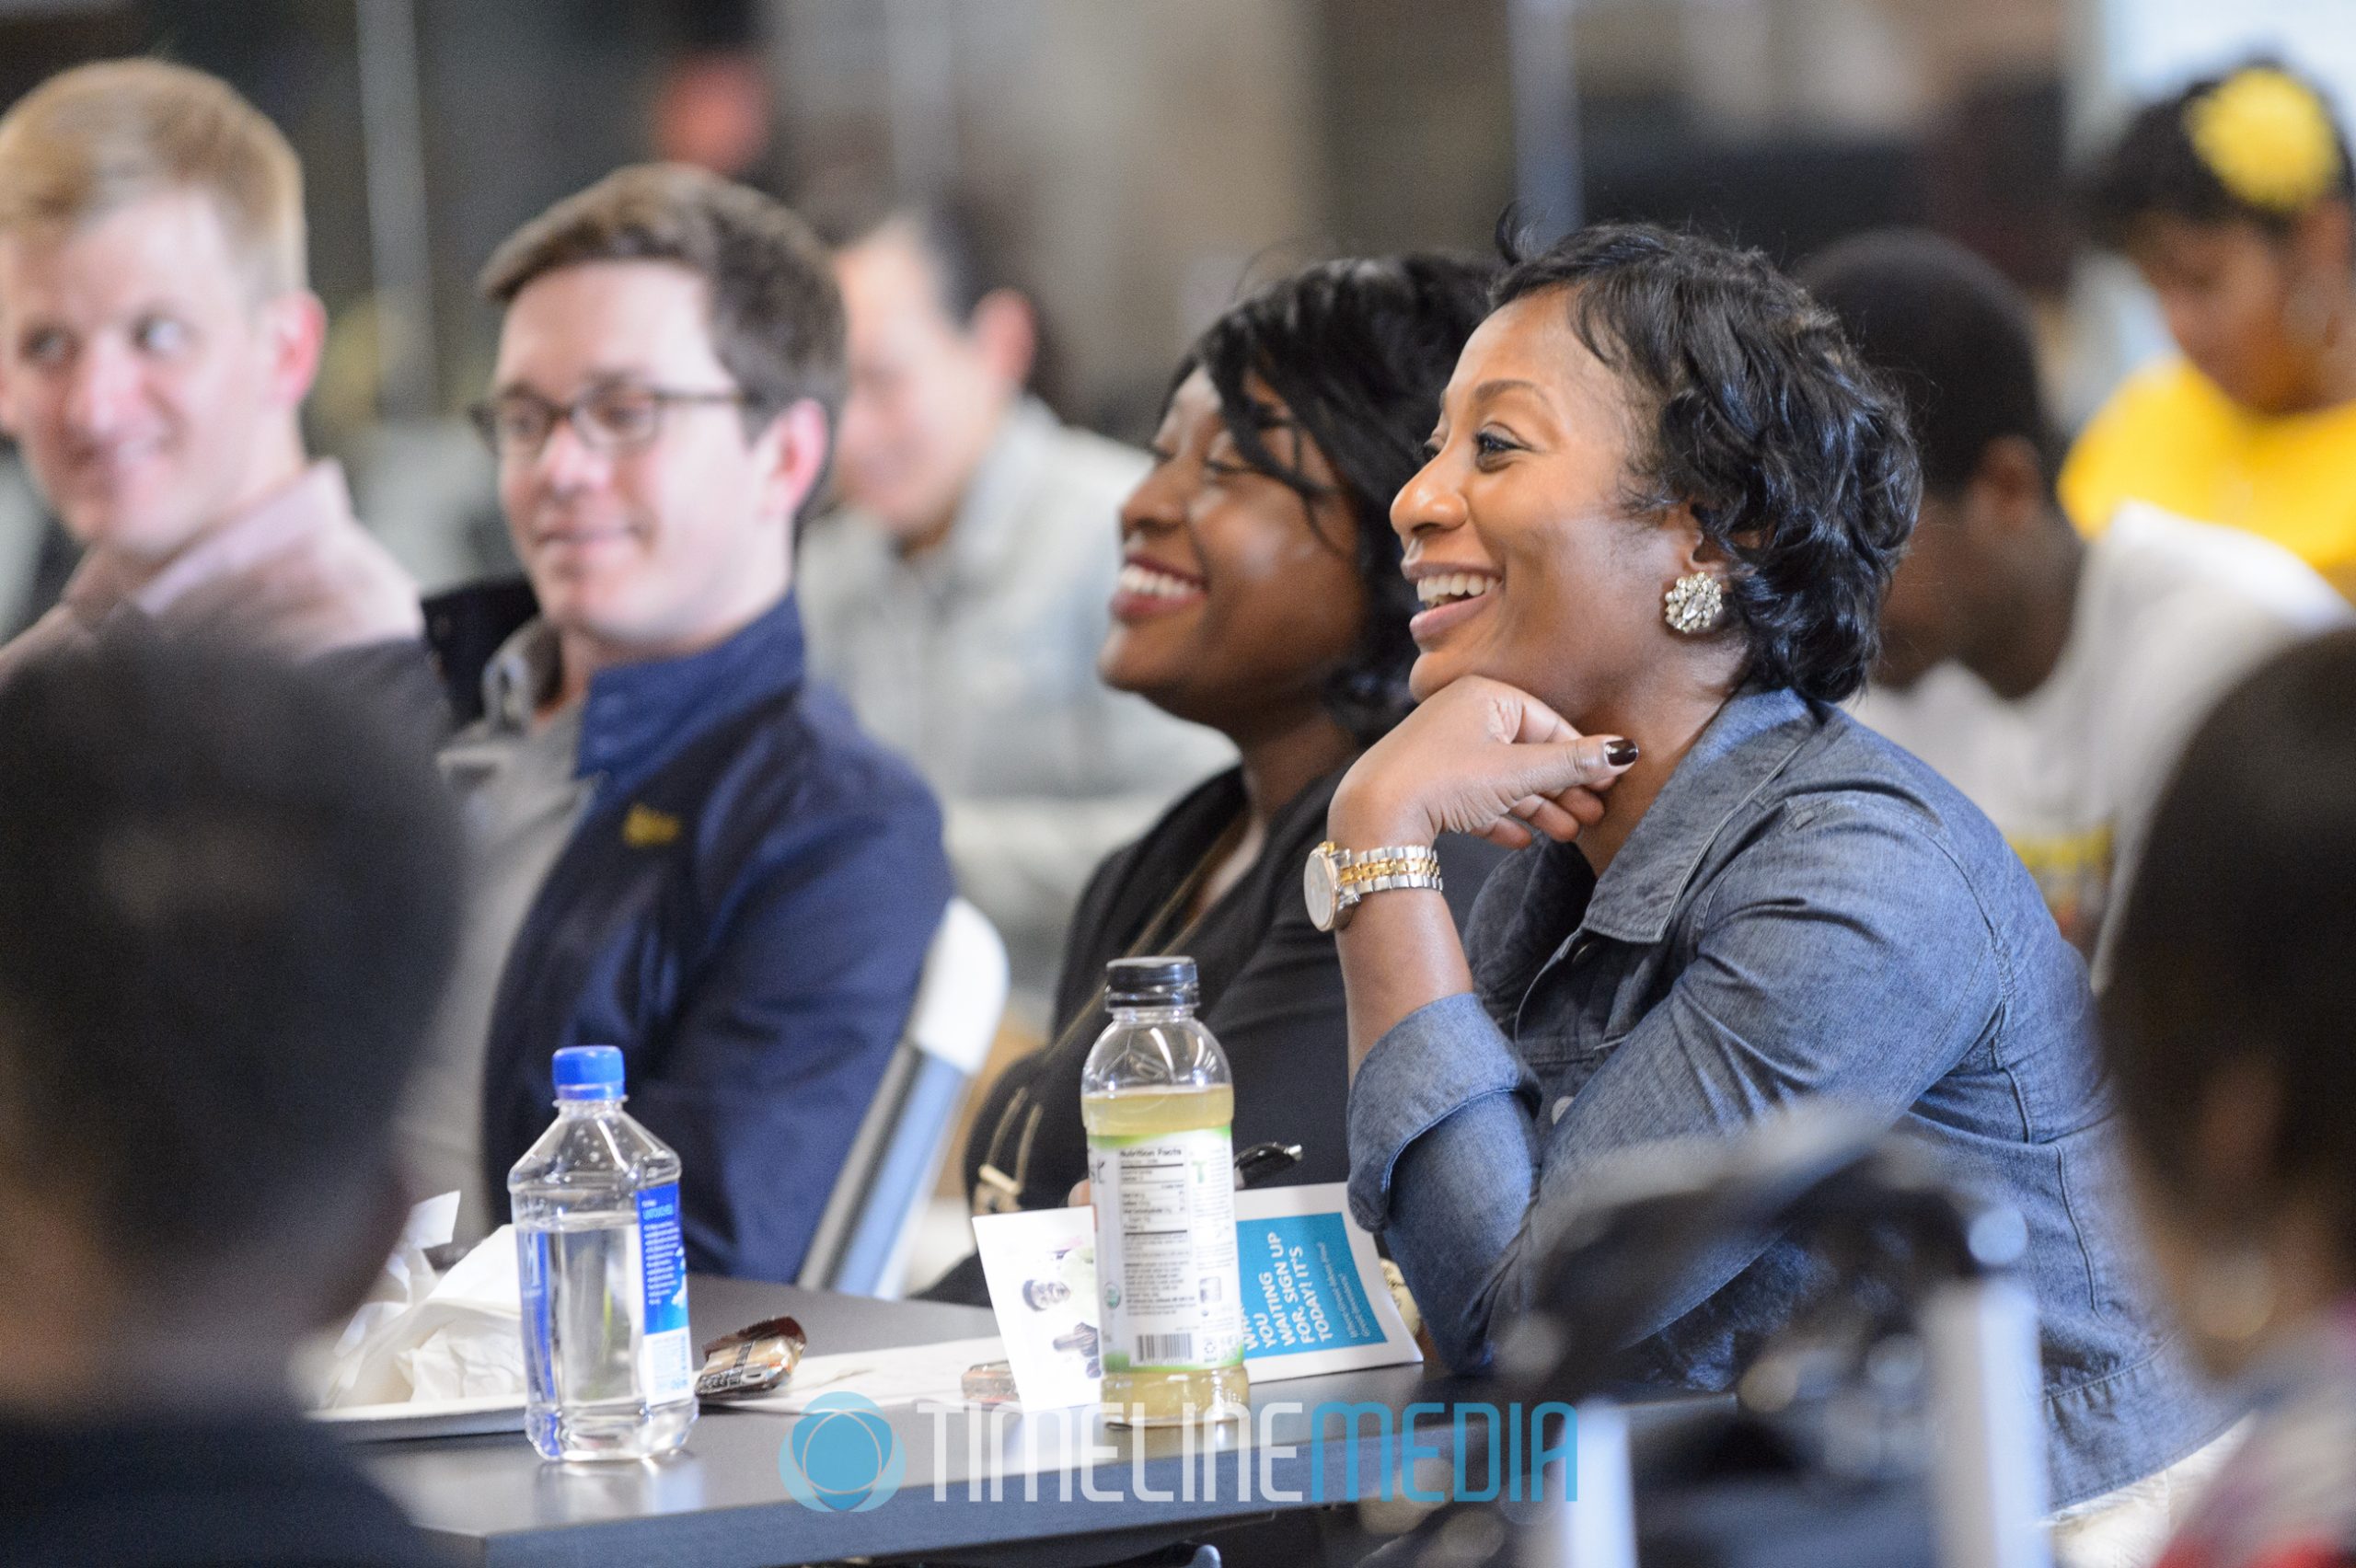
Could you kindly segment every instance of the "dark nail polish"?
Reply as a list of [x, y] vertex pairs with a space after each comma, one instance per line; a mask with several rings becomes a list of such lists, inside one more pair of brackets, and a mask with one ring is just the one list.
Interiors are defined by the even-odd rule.
[[1606, 758], [1612, 767], [1624, 767], [1633, 764], [1639, 756], [1639, 747], [1633, 740], [1620, 739], [1611, 743], [1607, 748]]

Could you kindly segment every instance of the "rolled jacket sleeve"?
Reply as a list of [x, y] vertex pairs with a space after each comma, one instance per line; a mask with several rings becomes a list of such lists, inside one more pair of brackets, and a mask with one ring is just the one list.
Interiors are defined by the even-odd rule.
[[[1658, 999], [1636, 1011], [1624, 1033], [1597, 1042], [1601, 1063], [1547, 1113], [1542, 1084], [1475, 996], [1438, 999], [1400, 1021], [1369, 1055], [1353, 1087], [1351, 1198], [1359, 1220], [1384, 1233], [1448, 1362], [1468, 1371], [1486, 1364], [1493, 1321], [1529, 1307], [1537, 1272], [1607, 1165], [1628, 1148], [1669, 1139], [1729, 1137], [1772, 1110], [1811, 1096], [1831, 1096], [1896, 1122], [1954, 1063], [1997, 1009], [1987, 921], [1959, 870], [1899, 811], [1865, 807], [1828, 812], [1763, 836], [1695, 895], [1685, 952]], [[1618, 943], [1620, 963], [1600, 963], [1559, 988], [1533, 985], [1528, 1009], [1597, 1008], [1602, 998], [1581, 986], [1614, 986], [1641, 966], [1642, 944]], [[1728, 1284], [1752, 1259], [1748, 1253], [1714, 1257], [1637, 1337], [1658, 1332]]]
[[1407, 1016], [1383, 1035], [1361, 1064], [1351, 1091], [1347, 1125], [1350, 1158], [1349, 1198], [1354, 1216], [1368, 1230], [1381, 1231], [1390, 1220], [1394, 1170], [1408, 1147], [1454, 1113], [1484, 1099], [1507, 1096], [1513, 1103], [1498, 1109], [1525, 1123], [1535, 1111], [1536, 1079], [1493, 1021], [1477, 996], [1462, 993], [1435, 1000]]

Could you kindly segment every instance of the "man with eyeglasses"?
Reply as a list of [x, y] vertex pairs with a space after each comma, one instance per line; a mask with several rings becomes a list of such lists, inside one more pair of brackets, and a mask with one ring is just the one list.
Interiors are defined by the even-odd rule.
[[469, 929], [423, 1079], [402, 1117], [403, 1143], [421, 1190], [462, 1192], [462, 1232], [476, 1235], [505, 1216], [504, 1173], [551, 1119], [550, 1055], [567, 1044], [614, 1043], [626, 1055], [632, 1113], [682, 1156], [682, 1215], [691, 1268], [791, 1281], [907, 1015], [924, 954], [952, 891], [937, 806], [911, 770], [862, 734], [839, 702], [805, 680], [802, 626], [791, 593], [792, 528], [825, 470], [844, 382], [843, 315], [826, 251], [793, 213], [749, 190], [680, 166], [621, 170], [551, 208], [501, 246], [483, 272], [483, 292], [505, 310], [491, 396], [473, 412], [498, 461], [500, 496], [530, 590], [472, 589], [428, 612], [454, 689], [478, 691], [482, 714], [444, 748], [444, 768], [465, 801], [475, 855]]

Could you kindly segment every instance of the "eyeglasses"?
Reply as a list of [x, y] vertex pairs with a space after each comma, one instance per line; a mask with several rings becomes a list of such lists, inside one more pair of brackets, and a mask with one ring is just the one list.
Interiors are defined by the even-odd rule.
[[751, 401], [743, 391], [677, 391], [623, 385], [597, 386], [567, 403], [559, 404], [529, 391], [511, 390], [472, 405], [467, 413], [495, 455], [502, 459], [529, 459], [538, 455], [560, 420], [569, 423], [583, 444], [601, 452], [629, 451], [646, 445], [659, 435], [665, 410], [673, 406], [723, 405], [743, 408]]

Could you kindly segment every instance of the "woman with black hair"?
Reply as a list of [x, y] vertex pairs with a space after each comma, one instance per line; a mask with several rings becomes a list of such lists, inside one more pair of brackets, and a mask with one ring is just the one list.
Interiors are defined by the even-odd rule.
[[2346, 138], [2317, 87], [2277, 65], [2258, 62], [2192, 86], [2141, 111], [2087, 182], [2093, 230], [2100, 242], [2128, 257], [2154, 293], [2181, 355], [2131, 375], [2088, 423], [2059, 476], [2060, 497], [2084, 531], [2100, 533], [2124, 501], [2140, 500], [2184, 515], [2248, 529], [2288, 548], [2356, 598], [2356, 209]]
[[2144, 1229], [2165, 1293], [2204, 1365], [2257, 1399], [2253, 1426], [2165, 1558], [2165, 1568], [2342, 1568], [2356, 1562], [2356, 994], [2349, 984], [2356, 931], [2356, 632], [2339, 632], [2282, 653], [2226, 695], [2189, 744], [2154, 819], [2173, 852], [2146, 867], [2124, 906], [2113, 981], [2104, 997], [2104, 1036]]
[[[1339, 928], [1355, 1070], [1350, 1109], [1353, 1211], [1386, 1237], [1441, 1354], [1460, 1370], [1486, 1365], [1495, 1334], [1532, 1302], [1538, 1270], [1620, 1155], [1667, 1139], [1727, 1137], [1794, 1101], [1834, 1098], [1914, 1133], [1950, 1159], [1957, 1175], [2019, 1209], [2040, 1318], [2053, 1502], [2076, 1505], [2161, 1470], [2212, 1437], [2224, 1421], [2186, 1381], [2139, 1296], [2119, 1212], [2112, 1134], [2094, 1058], [2086, 978], [2026, 871], [1982, 814], [1934, 773], [1839, 711], [1875, 656], [1878, 605], [1915, 514], [1917, 464], [1895, 401], [1863, 367], [1829, 315], [1758, 255], [1646, 226], [1598, 226], [1508, 269], [1449, 381], [1425, 464], [1392, 512], [1421, 601], [1412, 686], [1423, 703], [1355, 765], [1334, 798], [1316, 915]], [[1628, 1376], [1657, 1386], [1721, 1390], [1833, 1275], [1801, 1246], [1716, 1254], [1666, 1299], [1626, 1352]], [[1492, 876], [1463, 937], [1439, 901], [1413, 888], [1356, 893], [1342, 856], [1410, 858], [1449, 830], [1524, 847]]]
[[[1087, 1052], [1108, 1020], [1101, 992], [1107, 962], [1129, 953], [1188, 952], [1199, 965], [1203, 1018], [1226, 1048], [1235, 1078], [1236, 1147], [1277, 1140], [1304, 1149], [1288, 1181], [1341, 1182], [1349, 1169], [1343, 1119], [1347, 1077], [1341, 977], [1332, 939], [1311, 925], [1299, 898], [1301, 859], [1322, 836], [1327, 805], [1344, 769], [1407, 710], [1414, 595], [1399, 571], [1400, 543], [1386, 523], [1389, 500], [1413, 471], [1458, 349], [1485, 312], [1490, 266], [1432, 255], [1316, 264], [1232, 307], [1202, 335], [1177, 368], [1152, 450], [1154, 465], [1121, 513], [1126, 559], [1099, 667], [1107, 683], [1230, 737], [1242, 763], [1183, 797], [1149, 832], [1101, 865], [1078, 906], [1061, 972], [1052, 1043], [1010, 1068], [987, 1095], [965, 1154], [965, 1178], [978, 1210], [1059, 1206], [1087, 1170], [1079, 1084]], [[1449, 897], [1464, 908], [1498, 851], [1460, 837], [1440, 849]], [[979, 1278], [967, 1265], [931, 1294], [971, 1299]]]

